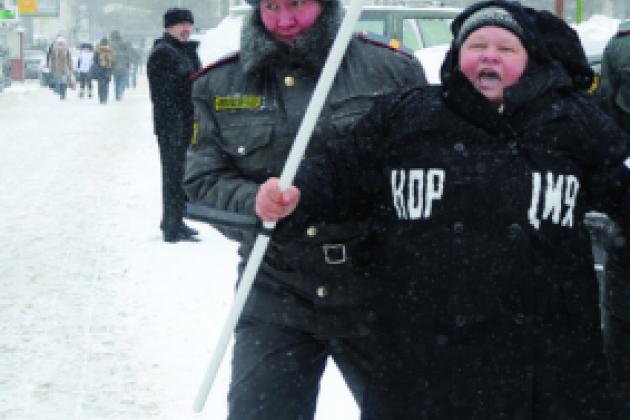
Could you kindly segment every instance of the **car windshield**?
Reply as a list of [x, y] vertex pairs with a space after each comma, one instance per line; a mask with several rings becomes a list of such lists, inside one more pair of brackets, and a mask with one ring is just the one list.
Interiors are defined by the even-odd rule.
[[361, 20], [357, 23], [356, 28], [357, 31], [364, 31], [371, 32], [382, 35], [385, 35], [385, 24], [384, 20], [380, 19], [373, 20]]
[[422, 48], [432, 47], [438, 45], [449, 44], [452, 39], [452, 35], [450, 31], [450, 24], [453, 19], [437, 18], [419, 18], [415, 19], [404, 19], [403, 24], [403, 34], [402, 41], [404, 45], [414, 50], [418, 50]]
[[26, 50], [28, 51], [24, 51], [24, 57], [27, 59], [42, 59], [46, 56], [45, 55], [43, 52], [39, 51], [32, 51]]

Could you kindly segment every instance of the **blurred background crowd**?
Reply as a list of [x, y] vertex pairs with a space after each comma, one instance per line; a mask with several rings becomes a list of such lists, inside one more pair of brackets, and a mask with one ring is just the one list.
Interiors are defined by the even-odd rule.
[[[133, 86], [137, 72], [145, 61], [154, 39], [160, 36], [162, 31], [162, 13], [170, 6], [186, 7], [192, 11], [196, 19], [195, 30], [198, 38], [219, 24], [233, 11], [245, 3], [240, 0], [128, 0], [124, 2], [115, 0], [0, 0], [0, 92], [14, 81], [29, 79], [40, 79], [42, 86], [58, 86], [57, 81], [66, 79], [69, 87], [78, 86], [82, 79], [81, 72], [87, 71], [86, 54], [80, 51], [88, 49], [94, 53], [97, 47], [105, 40], [119, 58], [113, 62], [117, 68], [112, 69], [111, 84], [119, 90], [114, 91], [119, 100], [121, 86]], [[553, 11], [572, 23], [580, 23], [597, 14], [618, 19], [630, 18], [630, 2], [626, 0], [522, 0], [524, 5]], [[462, 7], [471, 4], [473, 0], [367, 0], [365, 4], [407, 7]], [[72, 66], [72, 74], [54, 79], [50, 66], [50, 54], [58, 40], [62, 40], [68, 50]], [[202, 44], [199, 52], [204, 63], [215, 57], [207, 50], [212, 46]], [[220, 37], [215, 37], [207, 44], [224, 42]], [[89, 95], [85, 86], [84, 98]], [[97, 78], [92, 78], [96, 88]]]

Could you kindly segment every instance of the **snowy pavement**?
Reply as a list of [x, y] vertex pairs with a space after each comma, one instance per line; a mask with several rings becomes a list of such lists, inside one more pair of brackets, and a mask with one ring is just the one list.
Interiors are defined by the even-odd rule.
[[[192, 403], [231, 301], [236, 271], [236, 246], [205, 225], [190, 223], [200, 230], [202, 242], [169, 244], [162, 242], [158, 226], [160, 215], [160, 183], [159, 160], [151, 123], [151, 110], [146, 82], [142, 76], [138, 88], [127, 91], [124, 101], [101, 105], [95, 100], [79, 100], [74, 90], [64, 103], [49, 90], [33, 83], [15, 84], [0, 95], [0, 234], [3, 244], [0, 250], [0, 420], [156, 419], [173, 420], [225, 418], [230, 352], [226, 356], [203, 413], [193, 414]], [[324, 376], [316, 420], [357, 420], [358, 411], [333, 364]]]

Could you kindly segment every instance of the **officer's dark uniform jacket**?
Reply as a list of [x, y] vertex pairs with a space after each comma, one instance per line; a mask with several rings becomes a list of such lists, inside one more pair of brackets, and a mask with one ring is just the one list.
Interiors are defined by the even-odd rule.
[[[618, 393], [623, 418], [630, 418], [630, 249], [629, 245], [630, 231], [627, 224], [599, 223], [603, 228], [596, 232], [606, 248], [605, 274], [602, 279], [602, 309], [605, 350], [616, 389]], [[602, 58], [601, 87], [599, 91], [600, 105], [620, 126], [630, 133], [630, 19], [620, 24], [617, 34], [608, 42]]]
[[192, 84], [189, 77], [198, 70], [201, 65], [197, 55], [198, 41], [192, 41], [182, 42], [165, 31], [162, 38], [156, 39], [147, 63], [147, 72], [150, 83], [150, 91], [153, 109], [154, 133], [159, 137], [170, 137], [186, 143], [192, 138], [193, 116], [193, 108], [190, 98]]
[[[279, 223], [276, 230], [277, 239], [294, 236], [313, 218], [369, 220], [378, 233], [379, 248], [370, 255], [372, 263], [360, 268], [377, 280], [379, 296], [373, 303], [380, 332], [376, 353], [382, 354], [371, 389], [365, 396], [363, 419], [611, 419], [613, 407], [607, 396], [607, 374], [602, 352], [598, 296], [588, 232], [582, 222], [586, 210], [598, 209], [627, 217], [629, 171], [621, 162], [630, 155], [630, 139], [578, 89], [590, 86], [588, 65], [575, 35], [567, 32], [551, 15], [519, 12], [514, 2], [497, 2], [514, 13], [524, 29], [536, 22], [538, 29], [525, 29], [530, 61], [521, 81], [506, 90], [503, 107], [498, 108], [485, 99], [456, 67], [457, 47], [451, 48], [442, 70], [443, 85], [413, 89], [387, 98], [360, 122], [350, 140], [329, 145], [324, 155], [304, 162], [295, 181], [303, 196], [293, 216]], [[567, 44], [556, 51], [555, 40]]]
[[615, 119], [626, 131], [630, 132], [630, 20], [621, 23], [617, 34], [608, 42], [602, 58], [601, 79], [601, 85], [598, 93], [601, 100], [601, 104], [605, 111]]
[[[193, 98], [198, 120], [198, 131], [193, 147], [189, 150], [184, 187], [191, 202], [242, 214], [254, 215], [254, 201], [259, 184], [271, 176], [279, 176], [313, 91], [339, 24], [339, 5], [329, 2], [315, 25], [290, 48], [272, 39], [263, 26], [257, 13], [250, 15], [244, 26], [241, 42], [241, 51], [205, 69], [194, 83]], [[244, 312], [262, 314], [273, 322], [304, 327], [328, 334], [354, 335], [362, 326], [342, 309], [354, 304], [371, 288], [367, 282], [359, 283], [353, 279], [350, 265], [356, 257], [355, 247], [365, 233], [364, 227], [354, 223], [335, 225], [316, 220], [294, 241], [281, 247], [274, 241], [270, 244], [255, 284], [264, 290], [265, 284], [286, 287], [300, 298], [281, 302], [271, 297], [264, 299], [250, 298]], [[421, 65], [409, 56], [365, 37], [355, 36], [350, 42], [310, 142], [307, 155], [316, 152], [324, 138], [338, 139], [369, 109], [377, 97], [403, 87], [426, 83]], [[253, 244], [254, 233], [245, 231], [221, 229], [229, 238], [242, 242], [239, 252], [244, 262]], [[313, 319], [313, 311], [319, 314]]]

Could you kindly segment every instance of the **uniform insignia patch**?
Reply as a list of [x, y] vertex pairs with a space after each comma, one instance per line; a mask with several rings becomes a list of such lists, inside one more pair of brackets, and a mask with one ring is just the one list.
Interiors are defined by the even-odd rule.
[[247, 109], [259, 109], [262, 105], [262, 96], [243, 96], [229, 97], [219, 96], [215, 98], [214, 104], [216, 111], [226, 110]]
[[197, 119], [195, 119], [193, 125], [193, 135], [191, 140], [191, 144], [193, 145], [197, 145], [198, 143], [199, 124], [199, 120]]

